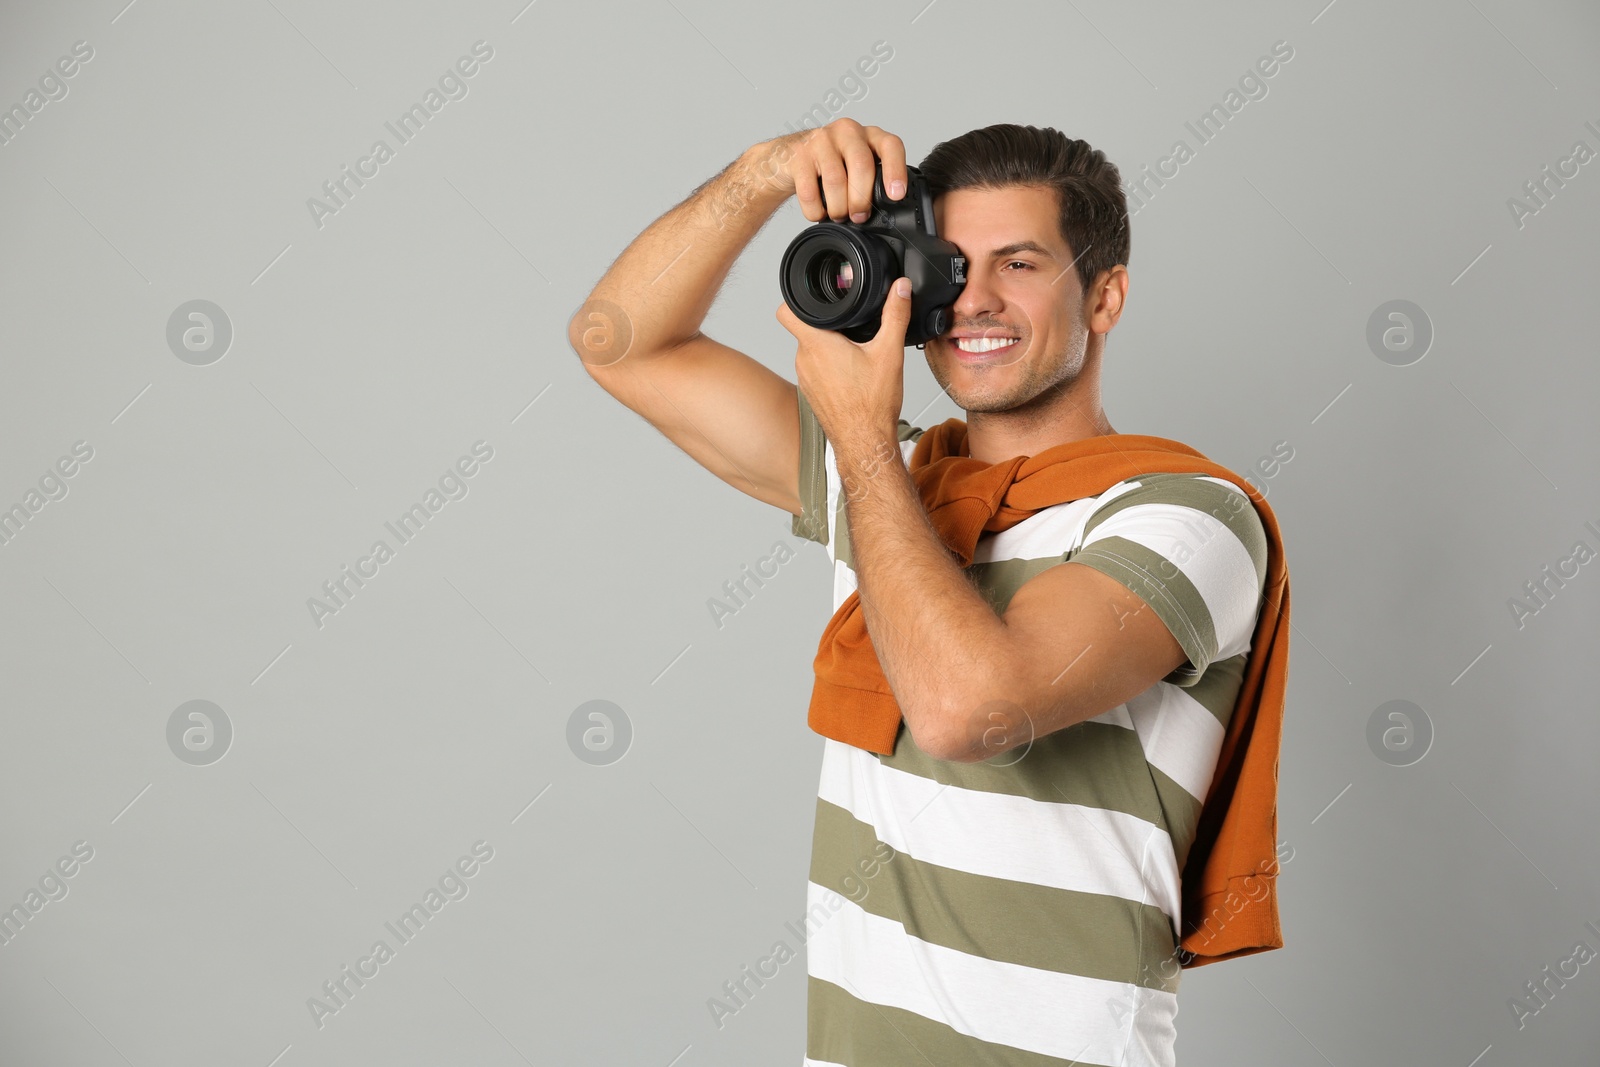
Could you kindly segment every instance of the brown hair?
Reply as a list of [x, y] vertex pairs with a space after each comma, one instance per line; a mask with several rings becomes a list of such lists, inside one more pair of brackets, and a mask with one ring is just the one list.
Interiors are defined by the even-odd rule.
[[954, 189], [1033, 185], [1055, 188], [1060, 208], [1058, 228], [1076, 260], [1077, 277], [1085, 292], [1101, 272], [1130, 260], [1130, 232], [1126, 202], [1117, 167], [1085, 141], [1070, 138], [1053, 128], [996, 123], [937, 144], [918, 166], [934, 196]]

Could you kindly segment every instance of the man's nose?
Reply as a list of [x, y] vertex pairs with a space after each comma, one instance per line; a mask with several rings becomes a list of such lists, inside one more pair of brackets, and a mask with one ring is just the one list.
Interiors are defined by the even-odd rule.
[[952, 306], [958, 319], [977, 319], [997, 311], [1000, 303], [996, 293], [979, 279], [969, 275], [967, 282]]

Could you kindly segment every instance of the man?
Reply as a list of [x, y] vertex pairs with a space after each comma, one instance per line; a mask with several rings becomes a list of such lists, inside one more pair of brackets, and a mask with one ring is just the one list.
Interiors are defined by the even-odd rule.
[[[810, 221], [867, 217], [877, 160], [892, 199], [905, 194], [905, 149], [899, 137], [847, 119], [756, 145], [636, 238], [573, 319], [569, 338], [597, 382], [728, 484], [794, 514], [793, 532], [824, 544], [834, 565], [835, 611], [854, 593], [902, 721], [886, 754], [825, 737], [808, 896], [808, 1063], [817, 1065], [1172, 1064], [1177, 1004], [1180, 878], [1247, 661], [1267, 570], [1268, 536], [1250, 498], [1229, 480], [1190, 473], [1143, 474], [981, 535], [963, 567], [930, 521], [909, 468], [925, 431], [900, 418], [907, 297], [891, 291], [877, 338], [862, 345], [803, 324], [783, 305], [776, 315], [797, 340], [796, 385], [700, 332], [700, 325], [737, 255], [790, 194]], [[1101, 152], [1052, 130], [1000, 124], [943, 142], [919, 165], [933, 192], [937, 232], [967, 256], [967, 282], [953, 308], [953, 328], [924, 346], [932, 376], [967, 414], [959, 454], [986, 466], [1115, 433], [1099, 401], [1105, 339], [1120, 318], [1128, 290], [1129, 229], [1118, 172]]]

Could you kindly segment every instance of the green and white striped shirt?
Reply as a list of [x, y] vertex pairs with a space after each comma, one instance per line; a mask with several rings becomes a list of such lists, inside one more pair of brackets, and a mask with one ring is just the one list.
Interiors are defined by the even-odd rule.
[[[1242, 677], [1264, 585], [1267, 540], [1256, 509], [1227, 481], [1193, 474], [1155, 474], [1117, 483], [1100, 495], [1046, 508], [1006, 531], [981, 535], [969, 572], [999, 614], [1026, 579], [1068, 560], [1096, 568], [1134, 589], [1170, 628], [1189, 661], [1149, 689], [1110, 711], [978, 764], [946, 762], [923, 755], [902, 725], [892, 755], [883, 756], [825, 737], [807, 897], [808, 1025], [805, 1067], [976, 1067], [1159, 1067], [1174, 1064], [1180, 877]], [[833, 450], [801, 393], [801, 514], [791, 522], [794, 534], [824, 543], [834, 566], [833, 609], [856, 588], [844, 502]], [[901, 457], [907, 464], [923, 429], [899, 420]]]

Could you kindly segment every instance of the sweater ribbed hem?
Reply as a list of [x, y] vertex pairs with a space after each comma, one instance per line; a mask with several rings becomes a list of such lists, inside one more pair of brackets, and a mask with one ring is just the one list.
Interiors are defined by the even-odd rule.
[[808, 725], [817, 733], [872, 752], [885, 755], [892, 754], [902, 718], [892, 697], [881, 692], [840, 685], [819, 677], [815, 681], [808, 714]]
[[1183, 915], [1184, 934], [1180, 940], [1180, 966], [1190, 968], [1284, 947], [1284, 942], [1278, 916], [1276, 876], [1253, 874], [1229, 878], [1226, 888], [1199, 896], [1192, 914]]

